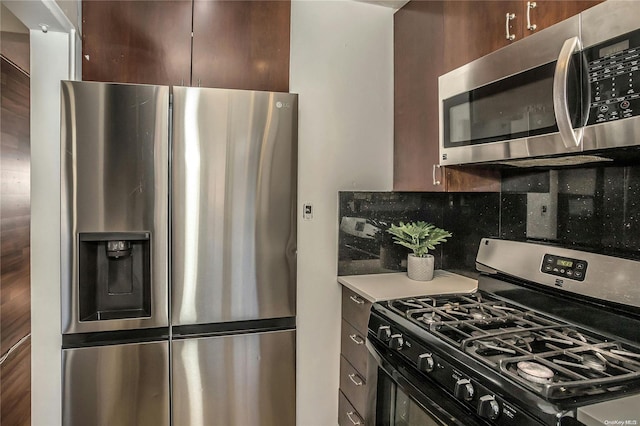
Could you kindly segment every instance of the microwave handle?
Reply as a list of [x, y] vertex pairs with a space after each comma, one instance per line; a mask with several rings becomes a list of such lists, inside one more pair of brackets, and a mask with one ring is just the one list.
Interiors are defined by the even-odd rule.
[[574, 148], [580, 145], [583, 134], [583, 126], [574, 131], [569, 111], [568, 98], [568, 80], [570, 63], [573, 53], [581, 48], [580, 42], [578, 37], [572, 37], [564, 42], [559, 55], [555, 69], [553, 85], [553, 100], [555, 117], [560, 135], [566, 148]]

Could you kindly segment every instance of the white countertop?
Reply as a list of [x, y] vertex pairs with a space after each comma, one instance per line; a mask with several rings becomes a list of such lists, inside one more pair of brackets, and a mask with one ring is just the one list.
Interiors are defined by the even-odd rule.
[[338, 282], [371, 302], [426, 295], [432, 295], [462, 293], [471, 293], [477, 289], [477, 280], [443, 270], [435, 270], [433, 281], [416, 281], [409, 279], [406, 272], [361, 275], [339, 276]]

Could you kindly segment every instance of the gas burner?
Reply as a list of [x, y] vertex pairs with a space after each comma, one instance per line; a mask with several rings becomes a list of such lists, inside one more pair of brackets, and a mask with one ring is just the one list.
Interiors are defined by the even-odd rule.
[[485, 320], [491, 318], [492, 316], [491, 314], [487, 313], [482, 309], [481, 308], [479, 309], [473, 309], [469, 310], [469, 316], [476, 320]]
[[541, 384], [546, 384], [551, 383], [554, 376], [554, 372], [550, 369], [538, 363], [534, 362], [525, 361], [521, 361], [517, 363], [517, 373], [525, 379], [534, 383]]
[[607, 362], [605, 358], [601, 356], [600, 357], [592, 355], [584, 355], [582, 363], [584, 366], [596, 371], [602, 372], [606, 371], [607, 367]]
[[442, 318], [440, 315], [435, 314], [435, 312], [431, 313], [426, 313], [422, 315], [421, 320], [428, 325], [430, 325], [441, 322]]

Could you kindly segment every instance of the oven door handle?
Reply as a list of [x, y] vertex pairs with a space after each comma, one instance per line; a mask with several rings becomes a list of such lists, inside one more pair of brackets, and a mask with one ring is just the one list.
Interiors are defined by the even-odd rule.
[[573, 53], [581, 49], [581, 44], [578, 37], [572, 37], [564, 42], [559, 55], [555, 69], [553, 85], [553, 98], [554, 112], [559, 132], [565, 147], [569, 149], [574, 148], [580, 145], [583, 135], [583, 127], [580, 127], [574, 131], [569, 110], [568, 89], [569, 70]]

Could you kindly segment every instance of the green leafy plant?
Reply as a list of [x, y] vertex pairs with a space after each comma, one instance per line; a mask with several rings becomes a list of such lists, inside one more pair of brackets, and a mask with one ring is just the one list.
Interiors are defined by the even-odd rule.
[[393, 236], [394, 243], [404, 246], [412, 250], [415, 256], [420, 257], [425, 257], [429, 250], [435, 249], [435, 246], [446, 241], [453, 234], [443, 229], [439, 228], [432, 224], [421, 221], [406, 223], [400, 222], [398, 226], [392, 224], [387, 232]]

